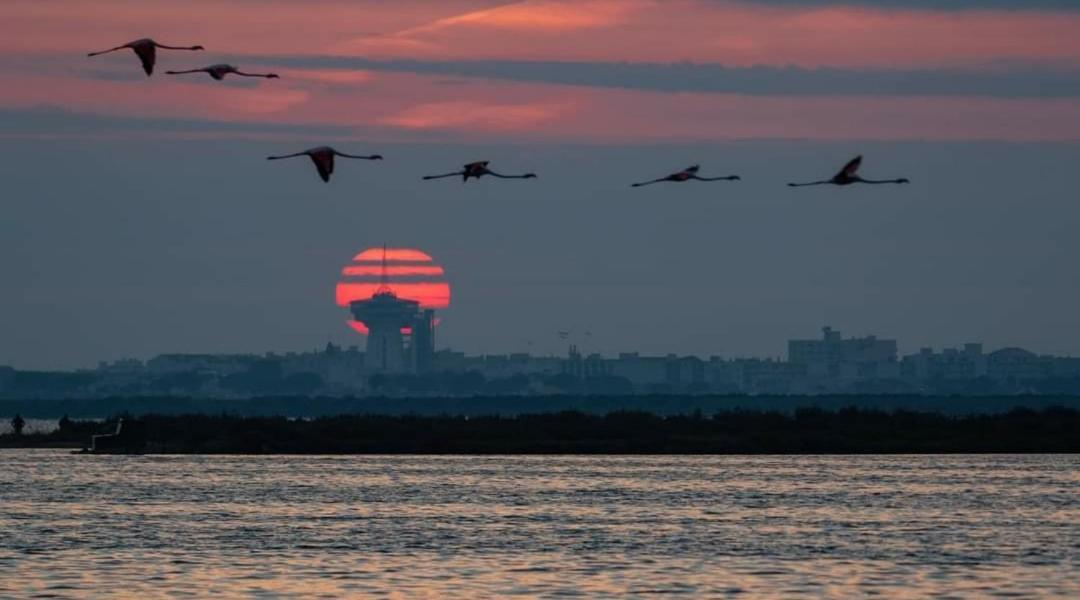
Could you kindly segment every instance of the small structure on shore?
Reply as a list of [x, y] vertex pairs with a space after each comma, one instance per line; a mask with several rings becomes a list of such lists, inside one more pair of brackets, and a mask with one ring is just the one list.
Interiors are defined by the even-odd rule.
[[91, 435], [90, 447], [85, 447], [77, 453], [83, 454], [114, 450], [122, 445], [120, 437], [123, 432], [124, 419], [120, 418], [117, 422], [114, 431], [110, 433]]

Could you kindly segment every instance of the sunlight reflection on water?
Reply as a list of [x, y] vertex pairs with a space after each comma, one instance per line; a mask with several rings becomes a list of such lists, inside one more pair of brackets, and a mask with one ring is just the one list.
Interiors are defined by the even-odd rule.
[[436, 597], [684, 595], [688, 597], [749, 595], [774, 598], [881, 595], [887, 597], [1080, 597], [1077, 569], [1080, 553], [1079, 456], [735, 457], [168, 457], [76, 456], [54, 451], [1, 451], [0, 456], [0, 596], [198, 595], [239, 596], [254, 595]]

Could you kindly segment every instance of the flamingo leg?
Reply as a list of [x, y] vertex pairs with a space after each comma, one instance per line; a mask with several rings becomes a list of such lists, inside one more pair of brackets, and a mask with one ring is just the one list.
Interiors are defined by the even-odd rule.
[[89, 57], [96, 56], [120, 50], [127, 48], [127, 46], [120, 46], [106, 50], [95, 52], [91, 52], [86, 55]]
[[303, 152], [292, 154], [287, 155], [273, 156], [268, 156], [266, 160], [274, 160], [291, 158], [293, 157], [306, 156], [307, 154]]
[[335, 152], [336, 155], [341, 157], [354, 159], [373, 160], [380, 160], [384, 158], [382, 156], [377, 154], [368, 156], [356, 155], [352, 155], [336, 151]]
[[649, 181], [631, 184], [631, 187], [640, 187], [662, 182], [669, 181], [669, 178], [665, 177]]
[[711, 177], [707, 177], [691, 176], [690, 179], [709, 182], [710, 181], [733, 181], [742, 179], [737, 175], [730, 175], [732, 176]]
[[437, 179], [458, 176], [466, 174], [464, 171], [455, 172], [437, 175], [430, 175], [422, 177], [422, 179], [427, 180]]
[[484, 174], [492, 175], [498, 178], [511, 179], [519, 179], [530, 178], [535, 177], [535, 174], [527, 173], [529, 174], [515, 175], [506, 175], [500, 174], [490, 170], [486, 170]]

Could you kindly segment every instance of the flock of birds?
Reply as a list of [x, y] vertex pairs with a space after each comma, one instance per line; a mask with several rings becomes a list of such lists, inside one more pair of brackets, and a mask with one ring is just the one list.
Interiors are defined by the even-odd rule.
[[[368, 160], [381, 160], [383, 156], [376, 154], [367, 156], [347, 154], [328, 146], [321, 146], [290, 154], [267, 157], [268, 161], [307, 156], [313, 163], [321, 179], [328, 183], [334, 170], [335, 157]], [[130, 48], [138, 57], [147, 76], [152, 76], [156, 60], [157, 49], [195, 51], [205, 50], [202, 45], [184, 46], [167, 46], [148, 38], [143, 38], [106, 50], [87, 54], [92, 57]], [[911, 182], [907, 178], [885, 179], [866, 179], [859, 176], [858, 172], [862, 162], [862, 155], [851, 160], [837, 173], [829, 179], [802, 183], [787, 183], [791, 187], [801, 187], [823, 185], [844, 186], [854, 184], [906, 184]], [[471, 178], [478, 179], [486, 175], [506, 179], [528, 179], [538, 177], [535, 173], [508, 175], [497, 173], [488, 167], [490, 160], [467, 163], [461, 170], [435, 175], [423, 176], [423, 180], [429, 180], [460, 176], [465, 183]], [[221, 81], [228, 75], [277, 79], [279, 75], [272, 73], [249, 73], [241, 71], [234, 65], [221, 63], [198, 68], [165, 72], [170, 75], [206, 73], [215, 80]], [[738, 181], [742, 178], [737, 175], [714, 177], [703, 177], [698, 174], [701, 166], [693, 165], [675, 173], [652, 180], [630, 184], [634, 187], [641, 187], [658, 183], [672, 182], [679, 183], [690, 181]]]

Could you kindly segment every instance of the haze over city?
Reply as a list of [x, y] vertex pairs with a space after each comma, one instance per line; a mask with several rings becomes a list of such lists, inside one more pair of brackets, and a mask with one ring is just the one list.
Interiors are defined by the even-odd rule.
[[[1080, 13], [1072, 2], [898, 2], [553, 1], [323, 2], [317, 11], [300, 2], [151, 4], [114, 0], [97, 2], [91, 28], [75, 2], [11, 1], [0, 8], [5, 31], [0, 42], [0, 179], [4, 180], [5, 217], [0, 223], [0, 264], [10, 292], [0, 296], [0, 363], [25, 368], [68, 368], [165, 352], [263, 351], [358, 343], [332, 299], [340, 266], [359, 249], [384, 244], [424, 248], [444, 266], [456, 295], [439, 328], [438, 345], [471, 352], [564, 352], [555, 330], [590, 330], [596, 350], [779, 356], [786, 338], [812, 335], [822, 323], [900, 338], [906, 351], [970, 340], [1078, 355], [1080, 280], [1067, 276], [1080, 249], [1073, 176], [1080, 157]], [[281, 73], [281, 80], [144, 77], [130, 51], [87, 60], [80, 53], [132, 37], [150, 21], [165, 44], [196, 40], [236, 64]], [[349, 152], [385, 154], [384, 162], [343, 165], [330, 185], [318, 185], [308, 165], [266, 163], [262, 157], [328, 141]], [[789, 190], [783, 182], [825, 175], [861, 152], [867, 173], [902, 174], [914, 182], [905, 187]], [[485, 157], [504, 169], [537, 171], [533, 182], [423, 183], [418, 175]], [[742, 182], [630, 189], [627, 185], [699, 163], [708, 171], [740, 173]], [[203, 63], [203, 57], [181, 52], [159, 55], [166, 68]], [[286, 35], [299, 27], [319, 35]]]

